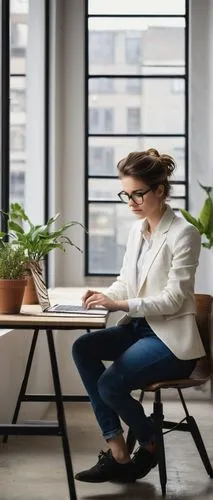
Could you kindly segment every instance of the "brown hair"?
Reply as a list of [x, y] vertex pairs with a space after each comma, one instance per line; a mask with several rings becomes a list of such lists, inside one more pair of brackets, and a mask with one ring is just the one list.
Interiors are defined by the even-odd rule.
[[170, 155], [164, 154], [160, 154], [156, 149], [152, 148], [146, 151], [140, 152], [132, 152], [126, 157], [120, 160], [117, 166], [120, 178], [126, 176], [130, 176], [137, 179], [141, 180], [151, 187], [152, 185], [157, 187], [158, 185], [163, 184], [164, 186], [164, 195], [166, 199], [170, 193], [171, 186], [168, 178], [171, 176], [176, 166], [175, 161]]

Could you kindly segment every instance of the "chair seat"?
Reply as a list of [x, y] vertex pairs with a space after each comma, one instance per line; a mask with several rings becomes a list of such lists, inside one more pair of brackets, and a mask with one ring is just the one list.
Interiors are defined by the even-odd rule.
[[199, 386], [205, 383], [209, 380], [209, 376], [204, 378], [200, 378], [194, 379], [191, 378], [174, 380], [160, 381], [149, 385], [144, 388], [143, 390], [147, 392], [155, 392], [156, 390], [163, 389], [175, 388], [178, 389], [188, 388], [190, 387]]
[[142, 390], [147, 391], [155, 392], [156, 390], [170, 388], [182, 389], [192, 387], [199, 386], [205, 383], [209, 380], [211, 372], [211, 364], [206, 356], [199, 359], [198, 360], [194, 369], [189, 378], [183, 379], [170, 380], [155, 382], [147, 386]]

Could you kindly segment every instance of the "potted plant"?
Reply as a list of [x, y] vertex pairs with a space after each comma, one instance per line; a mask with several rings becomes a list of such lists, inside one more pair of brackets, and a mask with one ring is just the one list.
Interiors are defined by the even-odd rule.
[[184, 209], [180, 210], [185, 219], [196, 227], [204, 238], [202, 242], [202, 246], [209, 249], [213, 246], [213, 204], [212, 200], [211, 195], [213, 188], [210, 186], [204, 186], [199, 182], [200, 187], [206, 192], [207, 196], [202, 207], [199, 215], [197, 219], [190, 214], [189, 212]]
[[25, 269], [26, 259], [22, 248], [17, 245], [15, 246], [10, 243], [6, 243], [3, 241], [4, 233], [0, 233], [0, 314], [15, 314], [20, 312], [24, 291], [27, 281], [25, 277]]
[[[200, 187], [204, 190], [207, 196], [197, 218], [193, 217], [188, 211], [182, 209], [181, 212], [185, 219], [196, 227], [199, 231], [202, 237], [202, 247], [210, 250], [213, 246], [213, 204], [211, 196], [213, 188], [212, 186], [204, 186], [199, 182]], [[207, 318], [207, 314], [206, 312], [207, 308], [211, 308], [212, 300], [211, 294], [212, 296], [211, 290], [208, 291], [208, 283], [206, 279], [206, 274], [207, 270], [206, 263], [207, 262], [206, 255], [203, 255], [203, 259], [200, 259], [199, 264], [198, 283], [199, 283], [198, 287], [202, 289], [201, 281], [202, 283], [205, 275], [205, 282], [203, 290], [203, 293], [196, 293], [196, 303], [199, 310], [199, 316], [200, 320], [205, 322], [205, 318]], [[195, 391], [200, 390], [208, 393], [208, 383], [203, 386], [194, 388]], [[203, 311], [203, 314], [200, 312]], [[202, 258], [202, 252], [201, 255]]]
[[[196, 280], [198, 289], [204, 292], [199, 294], [199, 299], [206, 301], [205, 294], [212, 294], [212, 285], [208, 277], [208, 264], [209, 260], [208, 257], [213, 257], [213, 255], [205, 255], [206, 249], [211, 249], [213, 246], [213, 204], [211, 196], [213, 187], [209, 186], [205, 186], [199, 183], [200, 187], [204, 190], [207, 195], [203, 205], [199, 214], [197, 218], [193, 217], [187, 210], [182, 209], [181, 212], [185, 219], [196, 227], [199, 231], [201, 235], [202, 239], [202, 247], [204, 247], [203, 251], [201, 252], [198, 271], [196, 275]], [[205, 283], [204, 280], [204, 275], [205, 277]]]
[[58, 249], [65, 252], [67, 246], [73, 246], [80, 251], [82, 250], [70, 239], [66, 231], [76, 224], [85, 227], [80, 223], [76, 221], [70, 221], [62, 225], [56, 229], [53, 227], [58, 220], [60, 215], [59, 213], [49, 219], [46, 224], [40, 225], [35, 225], [28, 216], [21, 205], [17, 203], [12, 203], [8, 212], [1, 213], [8, 218], [8, 232], [11, 244], [18, 244], [23, 251], [26, 258], [26, 272], [29, 284], [26, 288], [23, 303], [37, 303], [37, 297], [33, 282], [31, 275], [31, 268], [34, 262], [38, 263], [39, 262], [42, 267], [45, 257], [53, 250]]

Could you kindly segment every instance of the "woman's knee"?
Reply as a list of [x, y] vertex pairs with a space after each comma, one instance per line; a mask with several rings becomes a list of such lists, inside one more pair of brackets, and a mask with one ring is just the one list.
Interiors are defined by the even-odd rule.
[[74, 341], [72, 348], [72, 355], [74, 359], [80, 355], [84, 355], [83, 354], [88, 352], [87, 349], [87, 340], [90, 334], [88, 333], [86, 333]]

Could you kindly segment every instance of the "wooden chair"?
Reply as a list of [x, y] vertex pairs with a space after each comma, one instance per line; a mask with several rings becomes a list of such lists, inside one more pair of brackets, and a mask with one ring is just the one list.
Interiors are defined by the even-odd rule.
[[[211, 309], [213, 297], [209, 295], [201, 294], [195, 294], [197, 313], [196, 318], [199, 330], [206, 352], [206, 357], [201, 358], [197, 363], [195, 368], [189, 379], [184, 379], [156, 382], [142, 389], [139, 400], [141, 403], [145, 392], [153, 392], [155, 395], [152, 417], [154, 422], [156, 435], [157, 451], [159, 474], [162, 492], [163, 497], [166, 495], [166, 487], [167, 479], [165, 453], [163, 433], [163, 429], [169, 429], [168, 433], [174, 430], [185, 431], [190, 432], [197, 448], [204, 466], [209, 476], [213, 479], [213, 470], [202, 439], [201, 435], [194, 417], [189, 414], [181, 389], [192, 387], [200, 386], [208, 381], [212, 373], [211, 338], [210, 323]], [[161, 390], [172, 388], [177, 389], [186, 416], [178, 423], [164, 420], [163, 409], [163, 404], [161, 400]], [[133, 450], [136, 442], [135, 438], [130, 429], [127, 436], [127, 444], [130, 454]]]

